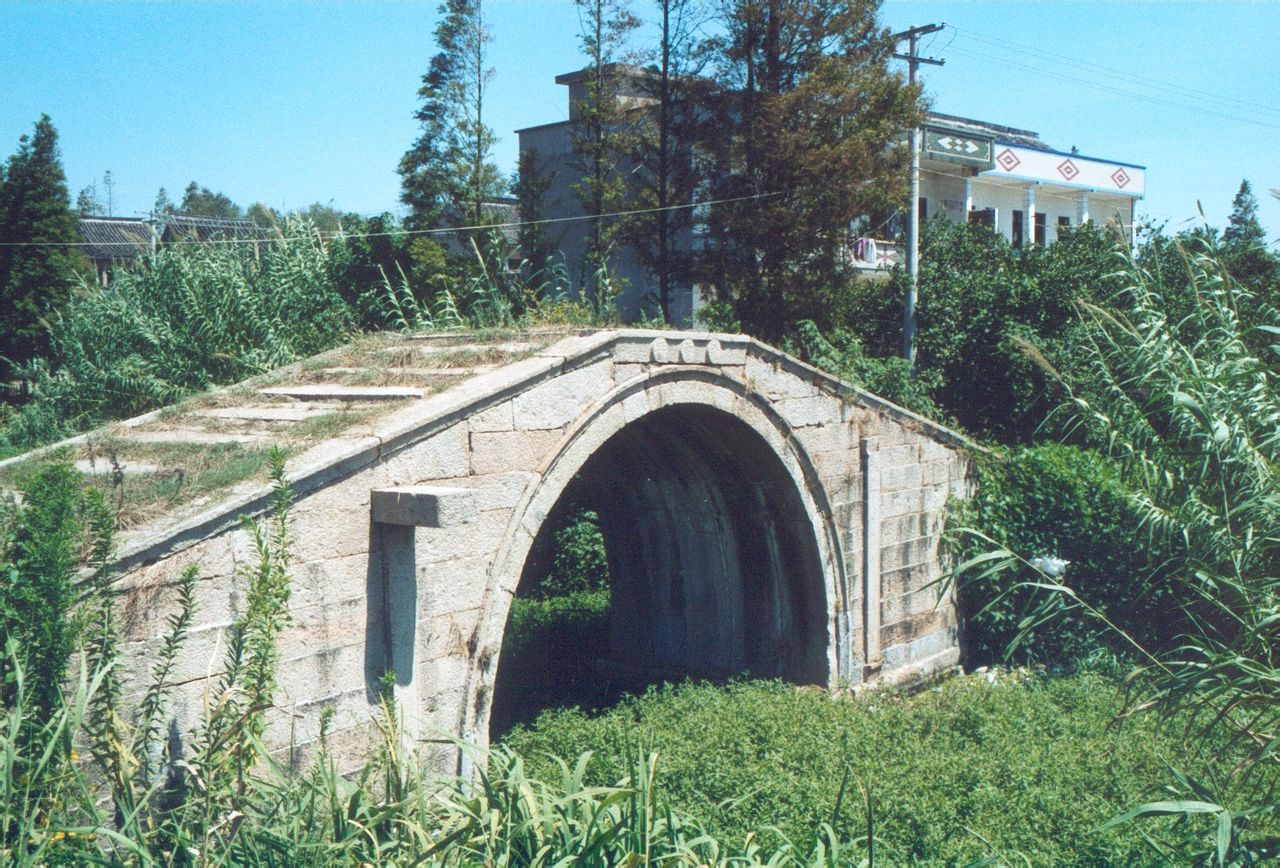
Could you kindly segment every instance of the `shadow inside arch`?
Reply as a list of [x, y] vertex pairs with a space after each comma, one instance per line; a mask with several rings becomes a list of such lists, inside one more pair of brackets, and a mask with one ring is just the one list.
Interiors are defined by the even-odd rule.
[[726, 412], [706, 405], [677, 405], [658, 409], [618, 431], [587, 460], [544, 521], [526, 559], [504, 637], [494, 689], [489, 735], [496, 741], [515, 724], [531, 722], [543, 709], [568, 706], [599, 708], [655, 683], [689, 678], [721, 681], [740, 676], [783, 679], [802, 684], [828, 683], [827, 602], [815, 528], [794, 480], [773, 448], [745, 422]]

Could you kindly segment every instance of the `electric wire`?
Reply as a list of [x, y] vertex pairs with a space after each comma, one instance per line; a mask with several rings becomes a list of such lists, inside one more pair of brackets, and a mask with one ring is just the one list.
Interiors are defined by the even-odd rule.
[[[658, 207], [624, 210], [595, 215], [582, 215], [521, 221], [513, 221], [415, 230], [403, 229], [379, 232], [345, 232], [316, 233], [324, 240], [400, 236], [437, 235], [566, 223], [658, 213], [771, 198], [784, 195], [784, 191], [778, 191]], [[0, 242], [0, 247], [90, 247], [106, 245], [122, 245], [130, 242]], [[271, 239], [260, 238], [220, 238], [216, 239], [179, 239], [165, 245], [260, 244]]]
[[1238, 107], [1280, 117], [1280, 108], [1264, 104], [1190, 87], [1078, 58], [953, 25], [948, 25], [956, 32], [998, 47], [1033, 56], [1051, 62], [1078, 68], [1083, 67], [1142, 86], [1193, 99], [1218, 103], [1235, 103]]
[[1244, 117], [1134, 91], [1097, 81], [1064, 74], [1007, 58], [957, 46], [953, 46], [949, 51], [1004, 67], [1011, 67], [1032, 73], [1037, 75], [1156, 104], [1269, 129], [1280, 129], [1280, 123], [1271, 123], [1261, 119]]

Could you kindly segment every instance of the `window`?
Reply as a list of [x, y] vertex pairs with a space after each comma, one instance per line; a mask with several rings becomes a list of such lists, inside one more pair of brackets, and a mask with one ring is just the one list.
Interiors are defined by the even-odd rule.
[[994, 209], [988, 208], [984, 209], [974, 209], [969, 212], [968, 219], [970, 223], [982, 225], [995, 229], [996, 225], [996, 213]]
[[918, 210], [919, 220], [922, 224], [927, 221], [928, 215], [928, 200], [922, 196], [918, 201]]
[[1069, 229], [1071, 225], [1070, 217], [1065, 215], [1057, 217], [1057, 225], [1059, 229]]
[[1047, 215], [1041, 212], [1034, 214], [1034, 240], [1035, 244], [1042, 247], [1046, 245], [1047, 240], [1046, 223], [1046, 219]]
[[1024, 212], [1020, 210], [1012, 210], [1011, 241], [1012, 245], [1016, 248], [1022, 248], [1024, 240]]

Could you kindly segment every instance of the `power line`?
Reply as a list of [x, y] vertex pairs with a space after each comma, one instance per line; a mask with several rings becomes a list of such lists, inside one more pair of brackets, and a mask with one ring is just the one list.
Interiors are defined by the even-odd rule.
[[[582, 221], [649, 214], [771, 198], [784, 195], [784, 191], [778, 191], [659, 207], [625, 210], [596, 215], [584, 215], [523, 221], [514, 221], [463, 226], [414, 230], [402, 229], [379, 232], [345, 232], [316, 233], [324, 240], [383, 237], [410, 235], [436, 235], [576, 222]], [[66, 247], [123, 246], [131, 242], [0, 242], [0, 247]], [[259, 244], [269, 240], [261, 238], [220, 238], [216, 239], [179, 239], [165, 244], [170, 245]]]
[[1110, 85], [1099, 81], [1072, 76], [1003, 57], [960, 47], [951, 47], [951, 51], [1005, 67], [1012, 67], [1048, 78], [1081, 85], [1097, 90], [1105, 91], [1135, 99], [1205, 115], [1270, 129], [1280, 129], [1280, 123], [1271, 123], [1261, 119], [1244, 117], [1181, 102]]
[[976, 31], [951, 25], [957, 34], [962, 33], [973, 38], [1020, 53], [1039, 57], [1055, 63], [1077, 67], [1085, 67], [1147, 87], [1194, 99], [1219, 103], [1234, 103], [1239, 107], [1280, 117], [1280, 108], [1187, 86], [1077, 58]]

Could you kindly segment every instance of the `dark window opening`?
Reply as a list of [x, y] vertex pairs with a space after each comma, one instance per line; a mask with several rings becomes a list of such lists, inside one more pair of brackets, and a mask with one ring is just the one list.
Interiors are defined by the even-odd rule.
[[1024, 212], [1020, 210], [1012, 210], [1011, 242], [1014, 248], [1022, 248], [1024, 241]]
[[918, 201], [918, 214], [920, 223], [926, 222], [928, 217], [928, 200], [922, 196]]
[[970, 211], [968, 215], [968, 222], [974, 224], [986, 226], [995, 230], [996, 224], [996, 213], [994, 209], [990, 208], [980, 210], [976, 209]]
[[1047, 241], [1046, 220], [1047, 215], [1043, 213], [1036, 213], [1034, 216], [1034, 240], [1035, 244], [1042, 247], [1046, 245]]

